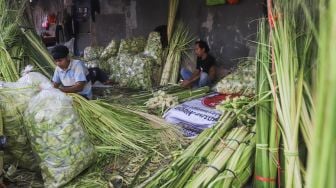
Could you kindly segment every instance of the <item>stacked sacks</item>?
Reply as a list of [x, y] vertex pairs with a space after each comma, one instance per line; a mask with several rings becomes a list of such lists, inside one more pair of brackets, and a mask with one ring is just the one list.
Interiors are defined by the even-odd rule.
[[125, 76], [121, 80], [122, 86], [137, 89], [147, 89], [145, 90], [151, 89], [155, 80], [158, 80], [156, 74], [160, 74], [162, 48], [160, 37], [159, 33], [155, 32], [150, 33], [143, 53], [138, 53], [140, 54], [134, 55], [128, 54], [123, 56], [119, 60], [119, 66], [122, 66], [120, 76]]
[[119, 73], [118, 71], [119, 78], [118, 83], [119, 81], [120, 86], [124, 87], [128, 87], [129, 85], [129, 80], [133, 75], [134, 77], [135, 73], [133, 69], [133, 64], [134, 56], [130, 54], [126, 54], [126, 53], [124, 54], [119, 54], [118, 59], [119, 59], [118, 63]]
[[10, 82], [2, 82], [0, 85], [0, 102], [1, 112], [3, 120], [4, 130], [4, 135], [6, 135], [8, 141], [5, 153], [13, 157], [9, 160], [5, 160], [5, 165], [11, 165], [8, 163], [17, 163], [19, 167], [24, 168], [35, 171], [39, 170], [38, 166], [38, 162], [36, 157], [32, 150], [24, 125], [24, 120], [23, 115], [28, 105], [29, 100], [35, 95], [39, 92], [39, 85], [42, 83], [50, 83], [49, 79], [43, 76], [42, 74], [34, 72], [29, 72], [34, 68], [31, 66], [27, 66], [23, 73], [23, 76], [16, 82], [8, 83]]
[[119, 49], [119, 47], [120, 43], [118, 41], [112, 40], [111, 41], [103, 51], [101, 54], [100, 58], [101, 62], [99, 65], [100, 68], [108, 74], [111, 74], [112, 72], [112, 67], [115, 63], [113, 62], [116, 61], [116, 57], [118, 53]]
[[[142, 37], [133, 37], [135, 38], [123, 39], [120, 41], [120, 45], [118, 50], [114, 50], [114, 52], [117, 51], [117, 53], [114, 53], [109, 56], [107, 61], [106, 61], [109, 67], [110, 79], [111, 79], [117, 82], [121, 83], [121, 85], [126, 87], [128, 83], [124, 81], [129, 77], [125, 76], [126, 72], [129, 68], [130, 67], [124, 67], [127, 65], [131, 66], [133, 64], [129, 62], [134, 60], [133, 59], [132, 55], [133, 56], [138, 53], [143, 51], [146, 43], [146, 40]], [[119, 44], [116, 41], [115, 44]], [[110, 45], [113, 42], [111, 41]]]
[[113, 56], [117, 56], [119, 48], [119, 42], [115, 41], [116, 40], [111, 40], [109, 44], [107, 46], [102, 52], [100, 58], [100, 59], [104, 60], [108, 60], [109, 58]]
[[152, 75], [153, 85], [159, 85], [160, 79], [161, 79], [162, 65], [162, 54], [163, 50], [161, 40], [160, 34], [157, 32], [151, 32], [148, 39], [147, 44], [145, 48], [144, 54], [148, 57], [149, 57], [153, 58], [155, 63], [153, 65], [152, 71]]
[[6, 83], [4, 82], [0, 84], [0, 95], [2, 115], [4, 119], [4, 132], [7, 137], [9, 145], [6, 149], [5, 154], [11, 154], [12, 159], [8, 159], [8, 155], [6, 155], [5, 165], [9, 165], [7, 161], [16, 162], [21, 167], [27, 168], [35, 171], [40, 170], [44, 180], [45, 187], [59, 187], [67, 183], [89, 166], [94, 160], [95, 154], [93, 145], [89, 141], [85, 132], [81, 126], [80, 121], [72, 106], [72, 99], [62, 92], [53, 88], [51, 83], [48, 78], [39, 73], [33, 72], [28, 72], [15, 83]]
[[123, 87], [127, 87], [137, 89], [150, 89], [153, 85], [154, 81], [158, 81], [160, 77], [161, 67], [162, 61], [161, 57], [162, 53], [162, 47], [160, 38], [160, 34], [156, 32], [149, 33], [147, 43], [145, 38], [141, 37], [137, 37], [126, 39], [121, 39], [120, 44], [113, 39], [104, 50], [100, 51], [102, 48], [92, 47], [86, 47], [84, 54], [84, 58], [88, 63], [88, 67], [97, 66], [101, 68], [105, 71], [110, 74], [110, 79], [119, 83]]
[[249, 61], [239, 65], [237, 69], [233, 72], [225, 77], [217, 83], [216, 87], [216, 91], [219, 93], [228, 94], [238, 94], [247, 96], [254, 95], [255, 93], [255, 86], [256, 68], [254, 63]]
[[138, 53], [143, 52], [146, 44], [146, 39], [142, 37], [132, 37], [134, 38], [124, 39], [121, 40], [118, 54], [129, 54], [133, 55]]
[[88, 68], [99, 67], [100, 61], [101, 63], [100, 59], [101, 53], [102, 53], [104, 49], [102, 47], [94, 46], [96, 47], [91, 46], [84, 48], [84, 59], [85, 63]]

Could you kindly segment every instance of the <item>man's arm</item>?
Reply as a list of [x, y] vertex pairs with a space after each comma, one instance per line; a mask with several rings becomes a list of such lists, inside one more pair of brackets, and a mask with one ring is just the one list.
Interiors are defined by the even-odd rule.
[[182, 87], [188, 87], [192, 85], [192, 84], [200, 78], [200, 70], [198, 69], [196, 69], [193, 73], [190, 79], [186, 80], [183, 80], [181, 84]]
[[55, 88], [59, 88], [61, 84], [59, 83], [53, 82], [53, 87]]
[[88, 72], [88, 71], [85, 67], [83, 63], [84, 62], [79, 62], [74, 65], [74, 74], [75, 84], [71, 86], [61, 87], [60, 90], [66, 93], [77, 93], [82, 92], [85, 86], [85, 85], [88, 81], [86, 77], [86, 75]]
[[62, 87], [58, 88], [63, 92], [68, 93], [76, 93], [81, 92], [84, 88], [86, 82], [76, 82], [75, 85], [67, 87]]

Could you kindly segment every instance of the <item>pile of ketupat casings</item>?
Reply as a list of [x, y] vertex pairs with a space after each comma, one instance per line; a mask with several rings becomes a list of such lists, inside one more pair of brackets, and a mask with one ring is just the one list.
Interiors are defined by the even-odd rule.
[[157, 85], [157, 81], [161, 75], [162, 53], [162, 48], [160, 34], [156, 32], [150, 32], [147, 40], [142, 37], [135, 37], [124, 39], [120, 41], [112, 40], [101, 52], [101, 47], [86, 47], [84, 55], [84, 60], [88, 67], [98, 67], [102, 69], [110, 75], [110, 79], [119, 84], [120, 86], [129, 88], [150, 90], [153, 86]]
[[136, 54], [134, 52], [122, 50], [122, 45], [120, 47], [117, 59], [113, 58], [109, 60], [111, 64], [111, 77], [123, 87], [127, 87], [129, 88], [150, 90], [154, 85], [156, 85], [155, 81], [159, 79], [157, 73], [160, 73], [161, 63], [162, 47], [160, 38], [160, 34], [156, 32], [151, 32], [148, 37], [147, 42], [142, 51]]
[[12, 155], [11, 162], [5, 161], [7, 163], [18, 163], [19, 166], [32, 170], [38, 170], [38, 164], [31, 147], [26, 132], [25, 128], [23, 125], [24, 120], [23, 115], [28, 103], [28, 101], [39, 91], [31, 86], [25, 83], [21, 83], [1, 83], [0, 97], [2, 118], [3, 118], [4, 129], [4, 133], [8, 140], [7, 147], [5, 150], [6, 154]]
[[42, 89], [39, 93], [30, 100], [25, 115], [26, 123], [25, 125], [30, 137], [30, 142], [34, 152], [38, 157], [44, 184], [47, 187], [59, 187], [66, 184], [94, 162], [95, 158], [95, 150], [87, 135], [82, 127], [80, 120], [72, 106], [72, 99], [64, 93], [57, 89], [52, 88], [49, 84], [46, 89]]
[[85, 48], [84, 51], [83, 59], [87, 67], [90, 68], [98, 67], [100, 63], [101, 52], [102, 53], [104, 49], [105, 48], [98, 46], [89, 46]]
[[219, 93], [228, 94], [240, 94], [248, 96], [253, 96], [255, 93], [255, 74], [256, 72], [255, 67], [255, 63], [252, 61], [247, 61], [239, 64], [235, 71], [226, 76], [217, 83], [215, 87], [216, 87], [216, 91]]

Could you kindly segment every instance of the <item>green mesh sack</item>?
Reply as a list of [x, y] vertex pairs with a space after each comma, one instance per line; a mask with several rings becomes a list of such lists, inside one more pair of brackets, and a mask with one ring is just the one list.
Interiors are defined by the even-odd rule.
[[119, 81], [121, 77], [120, 70], [121, 72], [121, 67], [119, 63], [119, 58], [117, 57], [112, 57], [107, 60], [107, 63], [109, 67], [109, 71], [110, 75], [109, 79], [110, 79], [116, 82], [120, 82]]
[[160, 35], [158, 32], [151, 32], [149, 35], [146, 46], [144, 50], [144, 54], [148, 56], [150, 56], [155, 60], [157, 64], [161, 65], [162, 63], [162, 47]]
[[153, 65], [155, 64], [155, 60], [152, 57], [146, 56], [142, 54], [137, 54], [139, 55], [134, 56], [134, 59], [132, 67], [126, 74], [128, 75], [128, 79], [127, 86], [131, 88], [138, 89], [143, 89], [147, 90], [152, 88], [153, 76]]
[[111, 41], [102, 52], [100, 58], [100, 59], [105, 60], [106, 60], [113, 56], [117, 56], [119, 48], [119, 45], [120, 43], [114, 40], [111, 40]]
[[255, 93], [255, 86], [256, 68], [254, 63], [249, 61], [239, 65], [235, 71], [230, 74], [226, 76], [217, 83], [215, 87], [217, 92], [219, 93], [228, 94], [239, 94], [248, 96], [256, 94]]
[[104, 49], [103, 47], [95, 46], [89, 46], [84, 49], [84, 61], [90, 61], [99, 59]]
[[133, 38], [123, 39], [121, 40], [118, 54], [133, 54], [133, 55], [138, 53], [143, 52], [144, 48], [146, 44], [146, 42], [145, 38], [141, 37], [135, 37]]
[[120, 67], [119, 72], [120, 77], [119, 81], [119, 85], [123, 87], [127, 87], [129, 82], [129, 80], [134, 74], [133, 67], [134, 55], [130, 54], [120, 54], [119, 56], [118, 63]]

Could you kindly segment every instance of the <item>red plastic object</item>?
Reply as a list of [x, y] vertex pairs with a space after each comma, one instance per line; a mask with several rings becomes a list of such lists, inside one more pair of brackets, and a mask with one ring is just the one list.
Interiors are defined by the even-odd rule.
[[227, 3], [230, 4], [235, 4], [239, 3], [239, 0], [227, 0]]
[[241, 95], [239, 94], [217, 94], [219, 95], [210, 96], [212, 97], [207, 97], [202, 100], [202, 104], [211, 108], [213, 108], [227, 98], [231, 98], [236, 97]]

